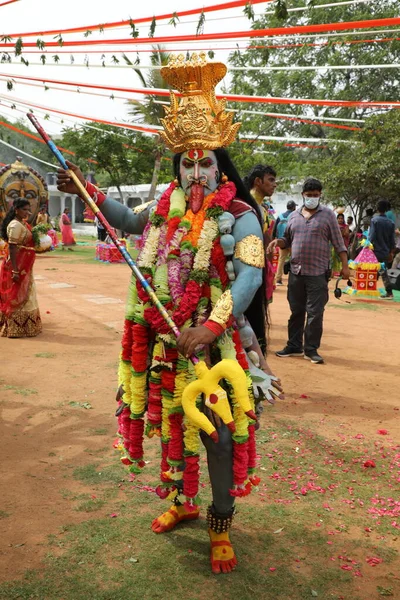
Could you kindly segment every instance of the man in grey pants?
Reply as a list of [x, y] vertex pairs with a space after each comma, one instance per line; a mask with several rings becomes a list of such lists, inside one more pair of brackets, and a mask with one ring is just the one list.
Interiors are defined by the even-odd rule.
[[346, 280], [350, 277], [346, 250], [335, 213], [327, 207], [320, 204], [322, 189], [322, 183], [315, 179], [309, 179], [304, 182], [302, 193], [303, 205], [292, 213], [283, 237], [275, 240], [268, 246], [268, 252], [272, 252], [276, 245], [282, 249], [291, 248], [291, 268], [288, 287], [288, 298], [291, 314], [288, 324], [288, 340], [285, 348], [275, 354], [279, 357], [302, 356], [316, 364], [324, 363], [323, 359], [318, 353], [323, 330], [323, 318], [324, 308], [328, 300], [328, 291], [330, 252], [330, 243], [332, 243], [342, 262], [342, 275]]

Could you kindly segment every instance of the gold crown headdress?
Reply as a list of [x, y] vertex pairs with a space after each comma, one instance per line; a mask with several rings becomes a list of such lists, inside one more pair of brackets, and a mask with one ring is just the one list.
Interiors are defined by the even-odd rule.
[[240, 123], [232, 124], [233, 113], [225, 110], [226, 100], [217, 101], [215, 95], [215, 85], [225, 77], [228, 68], [222, 63], [208, 63], [205, 59], [205, 53], [193, 54], [189, 60], [185, 60], [183, 55], [171, 57], [167, 66], [161, 69], [161, 75], [171, 87], [181, 92], [182, 97], [179, 103], [176, 94], [171, 90], [171, 105], [165, 109], [167, 115], [161, 120], [164, 130], [160, 134], [165, 143], [173, 152], [177, 153], [195, 148], [213, 150], [217, 148], [227, 146], [233, 142], [240, 127]]

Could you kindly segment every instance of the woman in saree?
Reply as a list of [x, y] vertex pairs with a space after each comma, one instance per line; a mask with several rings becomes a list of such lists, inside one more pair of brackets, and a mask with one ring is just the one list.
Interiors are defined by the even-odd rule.
[[66, 246], [70, 251], [74, 251], [73, 250], [72, 246], [77, 245], [73, 235], [71, 221], [69, 217], [69, 210], [70, 209], [66, 208], [61, 216], [59, 223], [62, 239], [63, 251]]
[[0, 333], [3, 337], [16, 338], [37, 336], [42, 330], [42, 325], [36, 295], [36, 290], [33, 275], [33, 266], [36, 254], [33, 245], [32, 235], [29, 227], [26, 222], [30, 212], [30, 202], [24, 199], [17, 199], [7, 214], [2, 224], [2, 236], [8, 243], [7, 255], [0, 268]]
[[[339, 213], [337, 216], [337, 220], [339, 225], [344, 243], [347, 250], [350, 243], [350, 237], [351, 233], [349, 227], [345, 222], [345, 218], [343, 213]], [[334, 248], [332, 246], [332, 273], [334, 277], [340, 277], [341, 267], [341, 261]]]

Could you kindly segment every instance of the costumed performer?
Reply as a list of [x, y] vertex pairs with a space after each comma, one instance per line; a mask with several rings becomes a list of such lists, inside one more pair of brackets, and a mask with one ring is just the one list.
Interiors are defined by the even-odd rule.
[[36, 295], [36, 291], [33, 273], [33, 267], [36, 255], [33, 245], [33, 238], [27, 220], [30, 214], [30, 201], [23, 198], [14, 201], [13, 205], [4, 218], [2, 225], [2, 236], [8, 243], [7, 255], [0, 268], [0, 332], [2, 336], [11, 338], [34, 337], [42, 331], [42, 325]]
[[[239, 396], [235, 381], [220, 383], [228, 395], [227, 410], [233, 414], [233, 420], [222, 417], [227, 426], [208, 408], [213, 405], [215, 412], [222, 403], [221, 397], [212, 393], [206, 400], [194, 397], [191, 411], [212, 422], [210, 436], [200, 433], [184, 406], [187, 386], [197, 378], [190, 357], [194, 352], [209, 365], [219, 365], [222, 359], [234, 359], [246, 372], [244, 387], [254, 406], [253, 388], [259, 400], [262, 395], [271, 400], [280, 393], [280, 388], [265, 371], [268, 367], [263, 356], [266, 344], [265, 292], [263, 288], [264, 254], [261, 220], [257, 204], [245, 188], [224, 147], [233, 141], [240, 124], [232, 124], [232, 113], [226, 112], [224, 102], [216, 102], [214, 87], [226, 74], [226, 66], [220, 63], [207, 63], [203, 54], [186, 61], [180, 55], [160, 71], [165, 80], [182, 94], [181, 102], [171, 91], [171, 106], [167, 109], [162, 137], [169, 148], [175, 152], [174, 165], [175, 179], [158, 202], [132, 210], [109, 198], [84, 179], [78, 168], [68, 163], [114, 228], [134, 234], [143, 234], [137, 264], [182, 332], [177, 341], [139, 284], [132, 278], [128, 300], [119, 373], [118, 415], [122, 460], [136, 474], [143, 468], [143, 434], [161, 438], [161, 484], [157, 489], [158, 496], [173, 500], [172, 506], [151, 524], [155, 534], [169, 531], [182, 521], [197, 519], [200, 512], [197, 499], [199, 483], [199, 442], [200, 436], [206, 449], [213, 501], [206, 514], [211, 544], [211, 565], [214, 573], [229, 572], [235, 568], [237, 561], [228, 533], [234, 516], [235, 497], [247, 495], [259, 480], [255, 474], [255, 420], [250, 420], [238, 404]], [[58, 188], [71, 194], [79, 192], [64, 170], [59, 169]], [[254, 375], [254, 387], [249, 372]]]

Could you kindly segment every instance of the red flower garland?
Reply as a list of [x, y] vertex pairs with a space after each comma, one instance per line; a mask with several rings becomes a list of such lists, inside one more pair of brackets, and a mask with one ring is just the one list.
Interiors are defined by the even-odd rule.
[[161, 382], [153, 382], [150, 377], [149, 384], [148, 402], [147, 413], [147, 417], [148, 423], [155, 427], [161, 427], [162, 413], [161, 386]]
[[122, 360], [131, 362], [131, 355], [133, 339], [133, 332], [132, 330], [133, 322], [125, 318], [124, 324], [124, 328], [122, 340], [121, 344], [122, 346]]
[[[199, 455], [193, 455], [185, 457], [185, 468], [183, 476], [183, 493], [186, 497], [191, 499], [195, 499], [198, 493], [199, 479]], [[185, 506], [188, 510], [195, 510], [197, 509], [196, 505], [186, 501]]]
[[236, 352], [236, 358], [243, 369], [244, 370], [248, 370], [248, 364], [245, 353], [242, 346], [240, 338], [239, 331], [238, 330], [234, 330], [232, 337], [234, 344]]
[[211, 254], [211, 262], [216, 268], [221, 282], [224, 290], [229, 282], [229, 278], [226, 269], [226, 259], [222, 248], [220, 242], [219, 237], [214, 243]]
[[174, 190], [177, 186], [177, 182], [176, 184], [174, 180], [167, 189], [162, 195], [160, 199], [157, 204], [156, 211], [155, 209], [155, 214], [164, 217], [164, 219], [167, 219], [170, 207], [170, 198]]
[[236, 187], [234, 183], [230, 181], [228, 181], [220, 187], [217, 193], [211, 201], [208, 207], [210, 209], [217, 207], [221, 207], [225, 211], [227, 211], [236, 195]]
[[144, 466], [143, 455], [143, 442], [144, 424], [144, 420], [140, 418], [141, 419], [130, 419], [130, 427], [129, 438], [130, 436], [129, 452], [131, 459], [135, 461], [139, 461], [138, 466], [140, 467]]
[[249, 436], [248, 443], [248, 467], [249, 471], [253, 471], [256, 467], [256, 449], [255, 428], [255, 424], [250, 424], [248, 427]]
[[241, 497], [248, 495], [250, 492], [251, 486], [244, 487], [248, 474], [248, 442], [241, 443], [233, 442], [233, 473], [234, 489], [229, 490], [232, 496]]
[[125, 407], [122, 412], [118, 417], [118, 421], [119, 425], [118, 433], [122, 436], [125, 449], [129, 451], [130, 439], [130, 421], [131, 423], [130, 414], [130, 407]]
[[149, 330], [148, 328], [135, 322], [132, 327], [133, 338], [131, 362], [133, 368], [135, 372], [140, 373], [144, 372], [147, 368], [148, 358]]
[[168, 459], [175, 462], [182, 461], [183, 451], [183, 431], [182, 427], [183, 419], [183, 413], [173, 413], [169, 415], [170, 432], [169, 451]]

